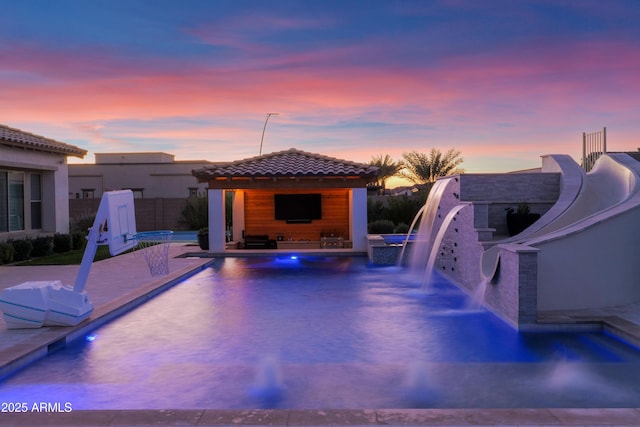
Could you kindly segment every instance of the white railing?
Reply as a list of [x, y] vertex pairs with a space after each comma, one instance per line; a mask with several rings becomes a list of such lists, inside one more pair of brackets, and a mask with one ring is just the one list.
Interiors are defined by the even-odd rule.
[[601, 129], [603, 130], [590, 133], [583, 133], [583, 150], [582, 165], [586, 172], [590, 171], [598, 158], [607, 152], [606, 143], [606, 126]]

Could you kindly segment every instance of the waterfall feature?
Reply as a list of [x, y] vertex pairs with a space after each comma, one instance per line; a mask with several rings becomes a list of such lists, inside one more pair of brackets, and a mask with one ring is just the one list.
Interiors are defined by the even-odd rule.
[[397, 265], [399, 266], [403, 265], [404, 260], [404, 256], [408, 242], [412, 241], [413, 231], [415, 227], [417, 222], [421, 219], [427, 205], [426, 202], [418, 211], [414, 217], [406, 237], [403, 241], [401, 251], [399, 257], [397, 261]]
[[[431, 190], [425, 204], [418, 212], [414, 218], [407, 236], [403, 243], [403, 245], [398, 262], [400, 266], [404, 261], [406, 248], [410, 243], [409, 267], [413, 272], [419, 274], [423, 290], [428, 289], [431, 284], [434, 267], [442, 242], [449, 226], [461, 209], [467, 206], [467, 204], [457, 204], [448, 211], [440, 224], [436, 226], [436, 219], [441, 208], [441, 203], [446, 189], [453, 178], [445, 178], [437, 180]], [[419, 225], [417, 235], [413, 236], [415, 225]]]
[[485, 293], [490, 279], [484, 277], [480, 282], [476, 289], [471, 293], [469, 302], [467, 308], [473, 310], [477, 310], [485, 305]]
[[[414, 218], [409, 231], [405, 240], [399, 257], [398, 264], [402, 264], [404, 260], [404, 256], [407, 245], [411, 241], [411, 247], [409, 265], [412, 270], [418, 269], [427, 257], [430, 243], [432, 236], [432, 231], [435, 220], [442, 196], [450, 179], [441, 179], [436, 181], [430, 191], [425, 204], [418, 212]], [[415, 239], [411, 239], [416, 223], [418, 226], [418, 232]]]
[[423, 290], [427, 290], [430, 286], [432, 282], [435, 262], [439, 252], [442, 241], [450, 224], [461, 209], [467, 206], [466, 204], [460, 204], [455, 206], [448, 212], [439, 228], [431, 247], [426, 249], [431, 252], [430, 253], [424, 270], [422, 286]]

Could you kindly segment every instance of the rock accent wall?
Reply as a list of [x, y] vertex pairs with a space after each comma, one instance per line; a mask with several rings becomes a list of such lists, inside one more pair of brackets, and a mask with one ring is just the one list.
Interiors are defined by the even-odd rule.
[[[483, 285], [480, 264], [481, 256], [485, 249], [498, 244], [507, 237], [506, 208], [516, 208], [520, 202], [527, 202], [532, 212], [544, 215], [559, 198], [561, 174], [557, 173], [516, 173], [510, 174], [465, 174], [449, 177], [437, 209], [430, 245], [437, 252], [434, 269], [471, 294]], [[484, 294], [486, 306], [516, 328], [535, 323], [537, 312], [537, 249], [520, 245], [505, 245], [508, 254], [501, 259], [500, 275], [494, 282], [487, 284]], [[460, 204], [464, 205], [450, 221], [441, 242], [435, 242], [436, 233], [443, 225], [448, 213]], [[377, 263], [389, 263], [395, 252], [390, 248], [375, 248]], [[427, 253], [424, 263], [429, 262]]]

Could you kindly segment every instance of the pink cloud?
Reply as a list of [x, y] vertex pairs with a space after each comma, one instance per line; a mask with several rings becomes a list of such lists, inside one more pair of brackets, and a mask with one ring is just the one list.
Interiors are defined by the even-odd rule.
[[[495, 53], [455, 56], [453, 54], [427, 65], [419, 61], [411, 66], [383, 60], [391, 44], [329, 46], [309, 51], [279, 50], [244, 40], [240, 32], [230, 35], [220, 29], [208, 34], [203, 28], [195, 31], [206, 42], [215, 43], [216, 31], [227, 35], [223, 45], [261, 54], [253, 58], [250, 54], [220, 66], [215, 62], [186, 61], [181, 63], [155, 58], [123, 58], [115, 51], [61, 52], [41, 51], [32, 46], [15, 46], [0, 51], [0, 59], [11, 82], [1, 82], [5, 105], [2, 116], [8, 124], [26, 120], [75, 124], [80, 135], [96, 146], [134, 147], [128, 140], [181, 141], [175, 150], [183, 159], [192, 158], [189, 153], [208, 153], [211, 149], [197, 149], [201, 144], [234, 141], [238, 155], [225, 152], [228, 160], [255, 154], [255, 144], [265, 112], [277, 111], [282, 114], [269, 128], [269, 148], [282, 149], [322, 140], [327, 154], [366, 161], [379, 151], [399, 158], [402, 152], [434, 146], [461, 149], [468, 161], [489, 165], [489, 159], [526, 158], [537, 164], [538, 156], [550, 150], [555, 152], [577, 151], [576, 135], [586, 127], [600, 127], [609, 116], [630, 117], [638, 109], [640, 58], [633, 54], [636, 45], [619, 41], [547, 44], [544, 40]], [[137, 120], [158, 120], [178, 117], [210, 118], [215, 124], [194, 129], [124, 129], [115, 138], [113, 129], [104, 123], [129, 117]], [[378, 122], [403, 128], [402, 136], [365, 131], [364, 125], [354, 129], [329, 130], [341, 122]], [[359, 55], [372, 59], [376, 55], [383, 59], [376, 66], [351, 60]], [[635, 150], [635, 142], [631, 142], [631, 131], [618, 140]], [[296, 28], [302, 22], [281, 23], [283, 28]], [[268, 28], [276, 23], [267, 19], [257, 27]], [[548, 129], [555, 128], [551, 138]]]
[[[40, 107], [51, 108], [51, 103], [57, 105], [56, 109], [75, 108], [84, 110], [87, 103], [92, 105], [96, 113], [131, 114], [142, 108], [146, 114], [166, 114], [171, 110], [190, 114], [223, 100], [226, 109], [252, 110], [267, 101], [309, 109], [320, 108], [337, 111], [368, 109], [372, 105], [387, 106], [388, 110], [414, 104], [446, 116], [457, 110], [463, 116], [477, 115], [494, 103], [525, 106], [529, 104], [573, 107], [576, 96], [595, 91], [591, 85], [607, 78], [596, 75], [609, 70], [598, 64], [591, 64], [581, 69], [575, 68], [575, 78], [570, 78], [577, 61], [564, 59], [540, 64], [534, 55], [514, 61], [508, 58], [498, 58], [476, 62], [464, 59], [450, 61], [446, 68], [421, 70], [384, 68], [376, 69], [364, 69], [353, 66], [337, 67], [332, 71], [303, 69], [253, 70], [227, 72], [197, 66], [192, 72], [165, 72], [155, 69], [148, 73], [135, 67], [128, 69], [124, 66], [112, 75], [70, 81], [66, 84], [39, 79], [29, 83], [28, 88], [17, 87], [13, 89], [18, 102], [33, 99], [24, 92], [37, 91]], [[632, 62], [619, 65], [618, 81], [627, 82], [631, 90], [639, 84], [630, 76], [623, 74], [624, 70], [639, 66]], [[47, 67], [44, 59], [35, 63], [18, 61], [16, 71], [29, 69], [36, 75]], [[286, 57], [289, 62], [313, 63], [313, 59], [302, 54]], [[607, 44], [592, 51], [594, 55], [612, 51]], [[604, 91], [603, 96], [620, 96], [615, 93], [609, 95]], [[73, 64], [73, 59], [63, 61]]]

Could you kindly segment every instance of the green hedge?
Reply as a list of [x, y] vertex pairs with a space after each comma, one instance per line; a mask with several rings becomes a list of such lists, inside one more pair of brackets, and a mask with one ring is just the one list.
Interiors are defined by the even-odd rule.
[[15, 252], [14, 248], [12, 244], [8, 242], [0, 242], [0, 264], [8, 264], [14, 262], [14, 256]]
[[409, 227], [405, 224], [411, 224], [418, 211], [425, 203], [428, 192], [425, 191], [413, 196], [386, 196], [382, 198], [377, 198], [371, 197], [367, 199], [367, 219], [369, 224], [376, 224], [380, 221], [386, 220], [394, 224], [394, 228], [387, 233], [403, 233], [407, 232]]
[[49, 236], [42, 237], [38, 237], [31, 240], [32, 248], [30, 255], [32, 257], [41, 257], [46, 256], [51, 254], [53, 250], [53, 237]]
[[69, 234], [56, 234], [53, 238], [53, 251], [56, 253], [62, 253], [70, 251], [72, 248], [72, 236]]
[[86, 238], [84, 233], [77, 232], [69, 234], [62, 234], [58, 233], [53, 236], [44, 236], [28, 239], [21, 239], [9, 240], [5, 242], [0, 242], [0, 264], [9, 264], [15, 262], [25, 261], [34, 258], [38, 258], [47, 256], [53, 253], [64, 253], [73, 250], [82, 250], [86, 245]]
[[71, 235], [72, 245], [72, 249], [75, 250], [84, 249], [87, 243], [87, 239], [86, 237], [87, 233], [83, 232], [73, 232]]
[[20, 240], [15, 240], [8, 242], [13, 246], [14, 250], [14, 261], [23, 261], [27, 260], [31, 258], [31, 254], [33, 247], [31, 241], [23, 239], [18, 239]]

